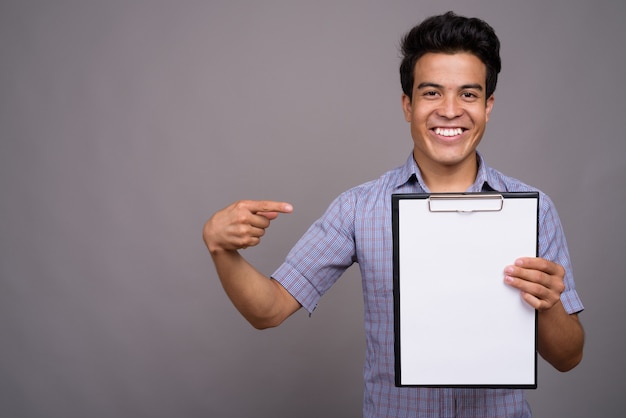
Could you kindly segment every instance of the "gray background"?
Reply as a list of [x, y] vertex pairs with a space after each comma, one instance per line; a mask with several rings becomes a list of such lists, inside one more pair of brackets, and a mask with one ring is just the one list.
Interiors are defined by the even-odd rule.
[[625, 365], [623, 252], [626, 247], [624, 212], [626, 168], [624, 54], [626, 3], [614, 0], [574, 1], [299, 1], [34, 1], [2, 0], [0, 10], [0, 417], [277, 417], [360, 416], [364, 341], [359, 270], [352, 267], [325, 297], [311, 319], [301, 311], [276, 330], [254, 331], [229, 304], [201, 239], [201, 227], [213, 212], [240, 198], [291, 201], [296, 212], [274, 221], [262, 245], [244, 253], [263, 273], [271, 274], [297, 239], [338, 193], [403, 163], [413, 146], [400, 106], [398, 43], [402, 34], [422, 18], [451, 9], [488, 20], [501, 38], [503, 65], [494, 110], [481, 149], [490, 164], [549, 193], [557, 205], [568, 237], [579, 292], [587, 309], [581, 316], [587, 332], [586, 355], [580, 367], [562, 375], [540, 360], [538, 390], [528, 392], [536, 417], [622, 417]]

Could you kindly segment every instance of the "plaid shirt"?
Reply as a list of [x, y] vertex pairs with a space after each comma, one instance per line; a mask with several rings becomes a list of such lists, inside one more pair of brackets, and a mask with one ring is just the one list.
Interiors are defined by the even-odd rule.
[[[394, 342], [393, 265], [391, 195], [395, 193], [421, 193], [428, 192], [412, 153], [404, 165], [386, 173], [378, 179], [348, 190], [335, 199], [321, 218], [314, 223], [289, 253], [285, 261], [272, 276], [286, 288], [308, 312], [312, 313], [321, 297], [353, 262], [358, 262], [361, 271], [365, 310], [366, 356], [364, 371], [364, 417], [531, 417], [530, 409], [522, 389], [430, 388], [398, 387], [394, 385]], [[579, 312], [584, 309], [575, 289], [569, 255], [561, 224], [554, 206], [548, 196], [540, 191], [539, 238], [539, 256], [553, 261], [565, 267], [565, 290], [560, 297], [567, 313]], [[486, 165], [478, 154], [479, 168], [476, 180], [467, 192], [491, 191], [510, 192], [537, 190]]]

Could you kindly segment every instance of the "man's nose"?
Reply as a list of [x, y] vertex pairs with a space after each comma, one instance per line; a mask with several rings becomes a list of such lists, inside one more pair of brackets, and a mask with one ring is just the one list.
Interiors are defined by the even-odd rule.
[[459, 116], [463, 113], [463, 109], [458, 101], [457, 97], [451, 95], [443, 98], [440, 108], [438, 110], [439, 115], [448, 119], [452, 119]]

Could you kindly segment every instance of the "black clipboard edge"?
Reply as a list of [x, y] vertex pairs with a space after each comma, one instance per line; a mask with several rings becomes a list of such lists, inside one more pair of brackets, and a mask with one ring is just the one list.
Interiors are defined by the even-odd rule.
[[[402, 384], [401, 372], [400, 329], [400, 322], [399, 255], [399, 201], [405, 199], [426, 199], [432, 196], [443, 196], [448, 195], [452, 193], [404, 193], [402, 194], [392, 194], [392, 225], [393, 247], [393, 292], [394, 314], [394, 349], [395, 387], [404, 387], [443, 388], [471, 388], [494, 389], [537, 389], [538, 361], [537, 355], [538, 339], [538, 313], [535, 309], [535, 324], [534, 383], [530, 384], [472, 384], [464, 385], [452, 384], [448, 385], [442, 384], [425, 385]], [[513, 192], [493, 192], [474, 192], [454, 193], [454, 195], [471, 196], [500, 194], [504, 199], [517, 198], [535, 198], [537, 202], [537, 232], [536, 257], [539, 257], [539, 233], [540, 195], [538, 191]]]

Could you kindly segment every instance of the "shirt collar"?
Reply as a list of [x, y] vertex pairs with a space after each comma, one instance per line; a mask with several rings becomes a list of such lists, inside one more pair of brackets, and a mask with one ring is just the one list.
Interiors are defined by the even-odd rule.
[[421, 177], [421, 173], [415, 161], [413, 155], [412, 151], [409, 156], [404, 165], [400, 167], [400, 170], [395, 187], [398, 188], [410, 182], [417, 180], [422, 187], [423, 188], [424, 183]]
[[[468, 192], [497, 191], [506, 189], [504, 185], [500, 183], [496, 177], [490, 175], [489, 169], [480, 153], [476, 152], [477, 155], [478, 167], [477, 175], [474, 184], [466, 191]], [[424, 181], [420, 170], [411, 152], [406, 162], [401, 168], [396, 187], [400, 187], [412, 181], [416, 181], [423, 190], [427, 194], [429, 190]]]

